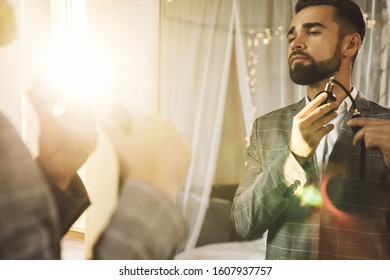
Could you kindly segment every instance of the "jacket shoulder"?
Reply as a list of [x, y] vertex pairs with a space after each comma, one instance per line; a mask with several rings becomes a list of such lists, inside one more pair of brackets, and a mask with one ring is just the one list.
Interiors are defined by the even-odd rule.
[[255, 121], [255, 125], [257, 126], [261, 125], [272, 126], [279, 126], [290, 122], [292, 119], [304, 106], [304, 99], [302, 99], [302, 100], [296, 103], [287, 106], [270, 112], [257, 118]]

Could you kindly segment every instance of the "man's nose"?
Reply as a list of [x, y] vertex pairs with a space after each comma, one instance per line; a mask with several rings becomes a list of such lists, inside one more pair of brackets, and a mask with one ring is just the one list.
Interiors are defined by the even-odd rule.
[[293, 42], [291, 42], [290, 46], [291, 50], [299, 50], [304, 49], [305, 46], [303, 42], [300, 38], [296, 38]]

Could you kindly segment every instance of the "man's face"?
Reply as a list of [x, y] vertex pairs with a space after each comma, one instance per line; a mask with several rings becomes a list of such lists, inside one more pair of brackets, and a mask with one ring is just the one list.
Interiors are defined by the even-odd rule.
[[290, 43], [288, 51], [290, 74], [292, 81], [297, 84], [304, 85], [308, 85], [315, 84], [332, 76], [340, 69], [341, 61], [341, 45], [339, 41], [338, 24], [332, 20], [334, 8], [330, 6], [312, 6], [302, 10], [293, 18], [288, 35], [288, 39]]

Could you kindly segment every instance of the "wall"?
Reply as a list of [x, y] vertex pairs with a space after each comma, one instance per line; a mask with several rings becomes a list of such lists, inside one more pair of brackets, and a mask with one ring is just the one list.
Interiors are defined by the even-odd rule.
[[[220, 185], [239, 184], [244, 174], [246, 154], [245, 141], [245, 133], [241, 102], [239, 93], [237, 72], [235, 56], [233, 55], [231, 62], [229, 77], [228, 88], [225, 107], [224, 118], [220, 145], [216, 170], [214, 185]], [[234, 49], [232, 53], [234, 55]]]
[[[159, 1], [125, 0], [89, 0], [87, 4], [87, 32], [89, 36], [101, 44], [112, 57], [115, 71], [115, 82], [97, 107], [96, 114], [98, 120], [109, 116], [110, 106], [117, 102], [125, 105], [134, 117], [145, 114], [156, 114], [158, 101], [157, 93], [158, 43]], [[118, 166], [117, 160], [107, 136], [99, 125], [99, 144], [96, 150], [89, 160], [86, 167], [86, 180], [90, 195], [92, 206], [87, 210], [86, 223], [86, 239], [87, 257], [91, 257], [91, 249], [98, 236], [108, 222], [117, 202]]]

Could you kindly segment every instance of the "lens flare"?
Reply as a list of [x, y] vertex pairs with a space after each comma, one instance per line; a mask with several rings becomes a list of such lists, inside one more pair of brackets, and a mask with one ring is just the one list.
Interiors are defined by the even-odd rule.
[[88, 103], [97, 100], [104, 94], [105, 94], [114, 81], [115, 73], [112, 61], [108, 52], [105, 52], [103, 48], [99, 45], [85, 40], [78, 40], [71, 42], [59, 42], [52, 44], [46, 52], [43, 68], [43, 77], [40, 77], [43, 81], [44, 86], [50, 89], [50, 95], [57, 95], [52, 97], [52, 99], [67, 103]]
[[307, 206], [320, 207], [322, 204], [322, 197], [320, 192], [318, 188], [313, 184], [311, 184], [311, 185], [303, 187], [297, 195], [300, 199], [300, 206]]

